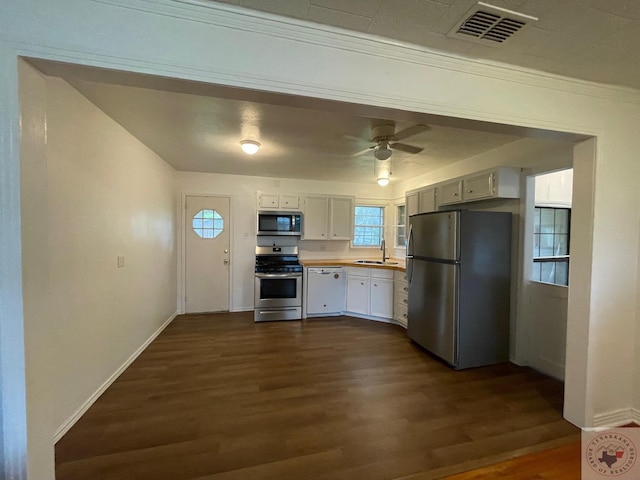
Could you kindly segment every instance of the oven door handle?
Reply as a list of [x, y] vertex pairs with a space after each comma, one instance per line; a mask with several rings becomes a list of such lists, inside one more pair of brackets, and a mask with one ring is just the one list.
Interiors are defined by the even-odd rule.
[[301, 277], [303, 273], [287, 273], [271, 274], [257, 273], [255, 274], [256, 278], [290, 278]]

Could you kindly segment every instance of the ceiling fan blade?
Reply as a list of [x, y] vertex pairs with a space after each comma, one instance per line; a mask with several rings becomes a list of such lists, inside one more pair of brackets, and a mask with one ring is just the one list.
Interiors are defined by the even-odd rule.
[[342, 138], [350, 140], [354, 140], [360, 142], [366, 142], [370, 140], [368, 139], [367, 139], [350, 135], [344, 134], [346, 135], [342, 135]]
[[416, 154], [421, 152], [425, 149], [418, 147], [402, 143], [395, 143], [389, 145], [392, 149], [401, 151], [406, 152], [412, 154]]
[[393, 136], [393, 140], [400, 140], [405, 139], [409, 137], [423, 132], [429, 129], [428, 125], [421, 124], [416, 125], [395, 133]]
[[375, 146], [371, 146], [373, 147], [368, 147], [358, 152], [351, 155], [351, 157], [356, 157], [361, 156], [367, 153], [375, 148]]

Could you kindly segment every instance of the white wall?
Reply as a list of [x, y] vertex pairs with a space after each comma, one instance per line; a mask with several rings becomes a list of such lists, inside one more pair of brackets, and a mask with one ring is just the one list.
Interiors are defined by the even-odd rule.
[[[27, 467], [32, 478], [46, 478], [51, 474], [54, 457], [52, 440], [54, 429], [52, 421], [54, 407], [53, 406], [55, 346], [51, 341], [54, 329], [49, 294], [49, 252], [47, 247], [48, 229], [46, 214], [48, 200], [47, 195], [47, 97], [46, 78], [20, 60], [20, 91], [21, 125], [20, 146], [26, 160], [21, 164], [21, 182], [33, 188], [22, 190], [21, 198], [23, 266], [24, 324], [25, 365], [13, 364], [14, 370], [22, 367], [26, 374], [26, 391], [24, 397], [12, 402], [14, 408], [26, 400], [27, 407], [35, 402], [42, 402], [42, 407], [33, 415], [27, 416], [27, 427], [29, 446], [43, 457], [47, 462], [30, 461]], [[10, 423], [15, 414], [15, 421], [21, 418], [15, 412], [11, 412], [7, 419]], [[17, 472], [7, 472], [7, 478], [13, 479]]]
[[[249, 88], [427, 113], [597, 136], [594, 161], [574, 161], [573, 263], [586, 266], [570, 276], [565, 416], [577, 424], [588, 425], [630, 415], [640, 374], [633, 332], [638, 329], [638, 267], [640, 227], [640, 165], [637, 161], [640, 139], [636, 130], [640, 120], [640, 93], [476, 60], [444, 55], [422, 48], [322, 26], [238, 10], [208, 2], [190, 1], [103, 0], [95, 3], [82, 0], [34, 1], [5, 0], [0, 18], [0, 105], [0, 193], [0, 238], [4, 247], [0, 252], [0, 302], [3, 408], [9, 408], [6, 399], [19, 400], [24, 391], [21, 363], [26, 357], [22, 346], [31, 342], [29, 331], [26, 340], [21, 334], [26, 321], [24, 310], [34, 299], [25, 296], [20, 263], [23, 259], [20, 204], [21, 190], [28, 194], [40, 185], [39, 178], [21, 178], [20, 126], [17, 102], [17, 58], [28, 56]], [[4, 416], [5, 468], [18, 472], [14, 478], [26, 478], [22, 466], [31, 463], [47, 466], [48, 456], [27, 443], [26, 425], [20, 418], [10, 426]], [[36, 419], [48, 408], [33, 397], [27, 401], [27, 417]], [[592, 203], [582, 210], [577, 199]], [[43, 220], [37, 211], [30, 219]], [[45, 361], [36, 354], [31, 362]]]
[[[47, 151], [48, 177], [49, 280], [50, 316], [55, 333], [49, 341], [55, 386], [52, 423], [59, 430], [85, 403], [176, 311], [176, 223], [174, 169], [64, 81], [56, 78], [47, 78], [48, 147]], [[117, 268], [118, 255], [125, 255], [125, 267]]]
[[[231, 282], [230, 287], [232, 294], [230, 306], [231, 311], [252, 310], [254, 302], [254, 276], [256, 233], [257, 192], [285, 194], [285, 193], [298, 194], [352, 195], [358, 199], [372, 199], [387, 204], [391, 189], [378, 186], [374, 181], [369, 184], [332, 182], [249, 176], [209, 174], [194, 172], [177, 172], [177, 197], [186, 194], [209, 194], [222, 195], [231, 197], [232, 232], [231, 239], [232, 248], [231, 257]], [[375, 249], [361, 248], [351, 248], [348, 241], [303, 241], [299, 242], [300, 258], [328, 258], [377, 256], [379, 251]], [[178, 269], [178, 305], [183, 305], [183, 273], [182, 258], [180, 258]], [[181, 252], [182, 233], [178, 239]], [[387, 232], [387, 241], [392, 238]], [[183, 209], [178, 204], [178, 212]], [[386, 212], [392, 212], [389, 207]]]

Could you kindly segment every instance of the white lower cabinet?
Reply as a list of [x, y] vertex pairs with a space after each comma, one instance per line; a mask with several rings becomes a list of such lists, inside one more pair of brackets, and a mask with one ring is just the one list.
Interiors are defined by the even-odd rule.
[[370, 280], [370, 300], [369, 304], [370, 310], [369, 315], [385, 318], [393, 318], [393, 279], [376, 278], [372, 277]]
[[368, 277], [358, 276], [353, 276], [349, 275], [347, 278], [347, 311], [349, 312], [367, 315], [369, 308], [369, 302], [370, 280]]
[[353, 267], [348, 267], [347, 272], [347, 312], [361, 315], [391, 319], [393, 318], [393, 271], [384, 269]]

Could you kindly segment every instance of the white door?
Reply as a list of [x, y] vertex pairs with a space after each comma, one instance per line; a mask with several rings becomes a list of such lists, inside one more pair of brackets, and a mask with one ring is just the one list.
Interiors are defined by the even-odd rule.
[[190, 196], [186, 196], [185, 214], [185, 313], [229, 311], [229, 270], [230, 248], [230, 201], [228, 197]]

